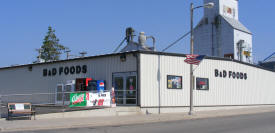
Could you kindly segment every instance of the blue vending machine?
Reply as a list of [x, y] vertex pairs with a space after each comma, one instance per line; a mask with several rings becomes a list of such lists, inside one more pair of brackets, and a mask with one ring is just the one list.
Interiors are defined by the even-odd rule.
[[105, 88], [105, 81], [103, 80], [97, 80], [97, 91], [100, 92], [104, 92]]
[[88, 90], [94, 92], [104, 92], [106, 84], [105, 80], [92, 80], [88, 82]]

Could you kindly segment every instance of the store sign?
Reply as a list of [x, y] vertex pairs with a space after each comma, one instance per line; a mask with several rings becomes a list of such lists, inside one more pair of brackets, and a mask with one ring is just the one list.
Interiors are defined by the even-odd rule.
[[227, 78], [238, 79], [247, 80], [248, 76], [247, 73], [241, 72], [230, 71], [222, 70], [223, 71], [216, 69], [214, 71], [215, 77]]
[[87, 93], [71, 93], [70, 96], [70, 107], [82, 107], [87, 105], [86, 94]]
[[63, 67], [64, 66], [57, 68], [43, 69], [43, 75], [44, 77], [49, 76], [53, 76], [65, 74], [66, 75], [70, 74], [72, 75], [74, 74], [87, 73], [87, 65], [81, 65], [83, 66], [78, 65], [76, 66], [69, 66], [71, 67], [67, 66]]
[[18, 110], [24, 110], [25, 109], [24, 104], [15, 104], [15, 109]]
[[87, 93], [87, 106], [109, 106], [107, 107], [111, 106], [111, 99], [110, 92], [106, 92], [102, 93]]

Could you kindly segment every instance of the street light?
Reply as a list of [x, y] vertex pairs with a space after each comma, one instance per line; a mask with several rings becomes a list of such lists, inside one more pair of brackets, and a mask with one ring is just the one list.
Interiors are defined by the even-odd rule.
[[[189, 31], [191, 31], [190, 35], [191, 33], [190, 38], [190, 54], [193, 55], [193, 51], [194, 51], [193, 47], [194, 43], [193, 38], [194, 40], [193, 31], [193, 14], [194, 10], [202, 7], [208, 8], [212, 8], [214, 7], [214, 3], [212, 2], [205, 4], [202, 6], [200, 6], [194, 7], [193, 3], [191, 3], [190, 14], [191, 12], [190, 18], [191, 16], [191, 30]], [[193, 90], [194, 86], [193, 75], [193, 66], [194, 65], [190, 64], [190, 106], [189, 115], [192, 115], [193, 109]]]
[[209, 8], [213, 8], [215, 4], [212, 2], [205, 4], [204, 7]]

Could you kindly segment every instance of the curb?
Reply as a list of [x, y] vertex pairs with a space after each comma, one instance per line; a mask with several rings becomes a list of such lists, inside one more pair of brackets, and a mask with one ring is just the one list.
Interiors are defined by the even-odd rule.
[[[169, 122], [187, 120], [194, 120], [210, 118], [229, 117], [229, 116], [250, 115], [263, 113], [274, 112], [275, 108], [267, 109], [269, 108], [264, 108], [260, 110], [255, 110], [250, 112], [246, 110], [242, 111], [244, 112], [239, 112], [235, 110], [235, 112], [226, 113], [225, 111], [221, 111], [221, 113], [217, 114], [212, 111], [201, 113], [203, 112], [198, 112], [191, 116], [188, 115], [184, 113], [174, 114], [170, 114], [150, 115], [144, 115], [143, 118], [136, 120], [127, 119], [123, 119], [120, 121], [115, 121], [115, 120], [107, 122], [102, 121], [95, 123], [80, 123], [78, 124], [74, 123], [66, 125], [48, 126], [39, 126], [34, 127], [10, 128], [0, 128], [0, 132], [6, 132], [27, 131], [43, 130], [56, 129], [74, 128], [89, 127], [93, 127], [114, 126], [124, 126], [140, 124], [144, 124], [162, 122]], [[180, 114], [180, 117], [176, 117], [179, 116]]]
[[[34, 131], [41, 130], [58, 129], [74, 128], [89, 127], [96, 127], [113, 126], [126, 126], [140, 124], [156, 123], [161, 122], [169, 122], [183, 120], [190, 120], [194, 118], [190, 117], [189, 118], [186, 114], [187, 117], [178, 119], [175, 119], [171, 120], [159, 117], [157, 119], [156, 116], [154, 116], [152, 117], [155, 117], [155, 119], [151, 119], [134, 121], [121, 121], [116, 123], [108, 122], [110, 123], [102, 122], [95, 123], [79, 124], [74, 124], [66, 126], [59, 126], [41, 127], [34, 127], [28, 128], [30, 127], [22, 128], [11, 128], [13, 129], [7, 128], [0, 128], [0, 132], [8, 132], [25, 131]], [[195, 119], [197, 119], [196, 117]]]

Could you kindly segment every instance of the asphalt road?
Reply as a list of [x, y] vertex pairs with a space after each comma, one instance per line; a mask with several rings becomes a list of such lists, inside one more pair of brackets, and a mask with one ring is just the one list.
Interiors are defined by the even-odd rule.
[[23, 133], [275, 133], [275, 111], [270, 113], [256, 114], [251, 115], [247, 115], [228, 117], [212, 118], [192, 120], [187, 120], [171, 122], [166, 122], [146, 124], [142, 125], [143, 124], [135, 125], [122, 126], [104, 127], [94, 127], [80, 128], [64, 129], [48, 130], [36, 131], [32, 131], [20, 132]]

